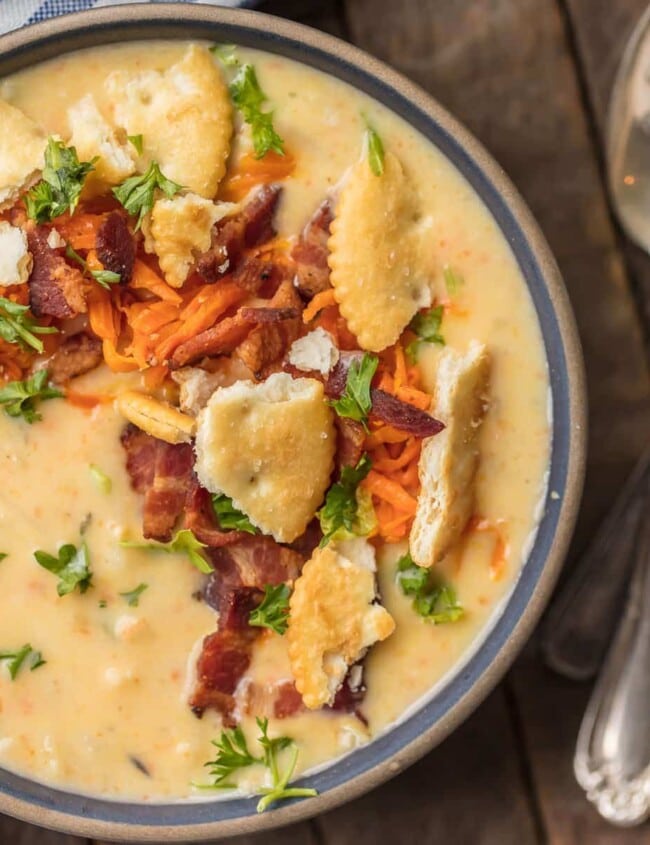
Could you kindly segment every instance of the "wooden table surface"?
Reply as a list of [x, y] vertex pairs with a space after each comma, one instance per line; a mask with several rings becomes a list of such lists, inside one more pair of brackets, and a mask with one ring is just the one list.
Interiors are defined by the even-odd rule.
[[[514, 180], [540, 222], [560, 264], [576, 313], [586, 357], [590, 404], [590, 448], [586, 492], [568, 569], [603, 515], [646, 440], [650, 421], [650, 390], [646, 357], [650, 312], [650, 258], [627, 243], [613, 218], [603, 174], [603, 133], [609, 90], [626, 39], [647, 0], [278, 0], [266, 0], [263, 10], [297, 19], [351, 41], [399, 69], [433, 94], [478, 136]], [[572, 755], [578, 726], [589, 692], [589, 686], [565, 681], [544, 668], [534, 638], [502, 684], [458, 731], [411, 769], [369, 795], [314, 820], [281, 831], [231, 840], [234, 845], [365, 845], [406, 842], [464, 845], [637, 845], [650, 842], [650, 826], [622, 831], [602, 822], [578, 789], [572, 774]], [[91, 845], [82, 840], [45, 831], [0, 817], [0, 845]]]

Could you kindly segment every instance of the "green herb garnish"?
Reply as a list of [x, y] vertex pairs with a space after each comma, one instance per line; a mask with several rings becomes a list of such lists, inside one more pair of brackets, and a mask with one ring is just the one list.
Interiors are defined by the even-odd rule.
[[148, 588], [148, 584], [144, 583], [141, 583], [131, 591], [122, 592], [118, 594], [126, 600], [127, 604], [132, 607], [138, 607], [139, 603], [139, 599], [143, 592]]
[[45, 163], [40, 181], [26, 193], [25, 202], [28, 217], [40, 223], [46, 222], [58, 217], [67, 211], [74, 212], [87, 176], [94, 168], [95, 157], [91, 162], [79, 162], [75, 147], [68, 147], [62, 142], [49, 137], [45, 154]]
[[376, 525], [376, 517], [372, 503], [371, 495], [359, 485], [371, 469], [371, 461], [365, 452], [355, 467], [345, 467], [341, 472], [340, 480], [329, 488], [323, 506], [317, 513], [323, 535], [320, 545], [321, 548], [333, 539], [347, 539], [370, 534]]
[[[256, 721], [261, 733], [257, 740], [263, 750], [263, 754], [257, 757], [250, 752], [244, 735], [240, 727], [222, 731], [220, 740], [214, 740], [212, 744], [218, 749], [216, 759], [205, 764], [210, 769], [210, 773], [215, 779], [209, 788], [232, 788], [236, 785], [227, 780], [238, 770], [256, 764], [262, 765], [269, 770], [273, 786], [260, 789], [262, 796], [257, 806], [258, 813], [264, 812], [273, 802], [296, 797], [312, 797], [317, 795], [317, 790], [309, 788], [289, 787], [288, 785], [296, 766], [299, 750], [294, 740], [285, 736], [274, 738], [268, 737], [268, 719], [257, 718]], [[281, 773], [279, 755], [286, 749], [291, 749], [288, 766]]]
[[18, 304], [4, 297], [0, 297], [0, 338], [10, 343], [18, 343], [24, 348], [31, 348], [40, 354], [45, 350], [42, 341], [35, 336], [39, 334], [51, 334], [59, 332], [57, 328], [39, 325], [33, 317], [28, 314], [29, 306]]
[[60, 390], [47, 385], [48, 374], [47, 370], [40, 370], [26, 380], [9, 382], [0, 389], [0, 405], [4, 405], [5, 411], [11, 417], [22, 417], [29, 425], [42, 419], [41, 414], [37, 413], [36, 407], [39, 402], [55, 398], [60, 398], [64, 395]]
[[35, 651], [30, 644], [26, 644], [21, 648], [14, 652], [0, 652], [0, 662], [6, 661], [11, 680], [15, 680], [16, 676], [27, 659], [30, 658], [29, 663], [30, 671], [33, 671], [46, 663], [40, 651]]
[[95, 270], [89, 271], [87, 261], [68, 244], [66, 247], [66, 257], [73, 260], [81, 266], [85, 272], [89, 272], [92, 277], [103, 287], [108, 290], [112, 284], [120, 283], [121, 279], [120, 274], [107, 270]]
[[366, 132], [365, 139], [368, 163], [374, 175], [378, 177], [384, 174], [384, 160], [385, 154], [383, 144], [379, 135], [371, 124], [366, 119]]
[[0, 553], [0, 562], [7, 558], [8, 557], [8, 553]]
[[227, 68], [239, 67], [241, 63], [236, 54], [236, 46], [231, 44], [215, 44], [209, 48], [210, 52]]
[[212, 496], [212, 505], [220, 526], [224, 530], [238, 530], [253, 534], [257, 533], [258, 529], [253, 525], [245, 514], [234, 507], [232, 499], [223, 494], [216, 494]]
[[413, 560], [409, 552], [398, 560], [396, 579], [401, 588], [404, 595], [413, 597], [412, 605], [414, 610], [427, 621], [437, 624], [443, 624], [457, 621], [462, 618], [464, 611], [462, 606], [458, 603], [455, 590], [451, 585], [434, 583], [430, 572], [427, 568], [418, 566]]
[[127, 135], [127, 139], [132, 145], [135, 149], [138, 155], [142, 155], [143, 151], [143, 134], [138, 134], [136, 135]]
[[144, 217], [153, 207], [155, 199], [155, 190], [159, 189], [170, 199], [183, 188], [163, 175], [157, 163], [153, 160], [144, 174], [138, 174], [125, 180], [122, 184], [113, 189], [113, 194], [129, 214], [138, 216], [136, 231], [140, 228]]
[[450, 296], [455, 296], [458, 292], [460, 288], [464, 283], [463, 277], [448, 264], [445, 264], [443, 268], [443, 276], [447, 291]]
[[89, 464], [89, 471], [98, 489], [103, 493], [109, 495], [112, 490], [112, 479], [95, 464]]
[[121, 541], [120, 546], [128, 548], [136, 548], [164, 552], [169, 554], [174, 553], [185, 554], [193, 565], [200, 571], [206, 574], [210, 573], [214, 570], [200, 551], [207, 546], [198, 540], [190, 529], [181, 529], [172, 540], [166, 543], [131, 541]]
[[409, 325], [409, 329], [417, 335], [417, 339], [411, 342], [407, 347], [406, 352], [412, 359], [416, 358], [419, 345], [423, 342], [445, 345], [444, 337], [440, 334], [440, 330], [444, 312], [443, 306], [436, 306], [425, 312], [419, 313], [414, 316]]
[[285, 582], [277, 585], [268, 585], [264, 586], [265, 595], [260, 605], [249, 614], [249, 625], [256, 627], [267, 627], [282, 636], [286, 631], [288, 626], [290, 588]]
[[271, 149], [280, 155], [284, 155], [283, 139], [276, 132], [273, 125], [273, 112], [262, 111], [262, 107], [267, 99], [259, 84], [255, 69], [252, 64], [245, 64], [240, 66], [238, 71], [229, 86], [230, 95], [235, 105], [241, 113], [245, 122], [250, 125], [254, 150], [256, 159], [262, 159]]
[[331, 405], [339, 416], [349, 418], [361, 422], [365, 427], [372, 404], [370, 390], [372, 381], [378, 365], [379, 359], [375, 356], [365, 352], [361, 360], [355, 358], [351, 363], [347, 375], [345, 388], [339, 399], [331, 401]]
[[91, 585], [92, 573], [90, 567], [90, 561], [88, 547], [83, 541], [78, 548], [72, 544], [66, 544], [60, 547], [56, 556], [40, 550], [34, 552], [34, 556], [39, 565], [58, 577], [57, 592], [60, 597], [70, 594], [78, 587], [80, 593], [85, 593]]

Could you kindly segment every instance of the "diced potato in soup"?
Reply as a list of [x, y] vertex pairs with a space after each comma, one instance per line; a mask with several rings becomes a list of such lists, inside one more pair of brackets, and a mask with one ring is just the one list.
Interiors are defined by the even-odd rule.
[[[64, 56], [0, 81], [0, 99], [39, 142], [27, 164], [0, 128], [0, 235], [12, 246], [0, 262], [0, 707], [0, 766], [65, 789], [144, 801], [233, 794], [201, 791], [224, 777], [249, 794], [270, 783], [258, 737], [291, 737], [291, 749], [280, 752], [280, 768], [295, 766], [290, 778], [338, 759], [385, 732], [463, 664], [512, 590], [534, 537], [545, 488], [550, 445], [548, 376], [539, 326], [520, 270], [498, 227], [469, 185], [436, 148], [386, 108], [340, 81], [281, 57], [236, 47], [228, 62], [206, 43], [151, 42], [96, 48]], [[247, 743], [250, 764], [228, 768], [218, 746], [228, 739]], [[84, 139], [81, 159], [70, 139]]]

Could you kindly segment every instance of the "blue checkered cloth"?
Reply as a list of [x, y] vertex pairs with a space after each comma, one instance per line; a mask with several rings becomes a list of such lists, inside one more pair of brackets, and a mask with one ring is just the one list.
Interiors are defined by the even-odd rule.
[[[0, 34], [34, 23], [65, 14], [95, 8], [117, 5], [134, 2], [142, 2], [142, 0], [0, 0]], [[210, 3], [223, 6], [233, 7], [254, 6], [257, 0], [190, 0], [190, 2]]]

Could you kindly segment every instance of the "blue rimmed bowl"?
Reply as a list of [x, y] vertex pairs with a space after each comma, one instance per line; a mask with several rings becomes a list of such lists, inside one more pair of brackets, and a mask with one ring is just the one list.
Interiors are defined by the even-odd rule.
[[55, 789], [0, 769], [0, 811], [27, 821], [82, 836], [106, 840], [144, 842], [211, 840], [295, 822], [361, 795], [396, 774], [438, 744], [485, 698], [517, 655], [541, 615], [559, 573], [577, 515], [583, 480], [586, 434], [586, 399], [581, 351], [570, 305], [557, 266], [537, 225], [509, 179], [478, 142], [458, 122], [422, 90], [385, 65], [352, 46], [306, 27], [255, 12], [200, 5], [155, 3], [103, 8], [52, 20], [0, 37], [0, 77], [76, 49], [140, 39], [203, 39], [252, 47], [289, 57], [340, 79], [382, 102], [430, 140], [463, 174], [495, 218], [519, 263], [539, 319], [549, 368], [552, 397], [552, 445], [548, 490], [560, 495], [547, 498], [535, 542], [520, 576], [498, 619], [467, 661], [418, 711], [383, 735], [303, 782], [318, 789], [318, 798], [286, 804], [262, 815], [257, 815], [253, 799], [146, 804], [89, 797]]

